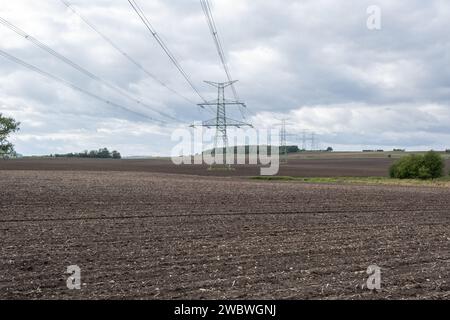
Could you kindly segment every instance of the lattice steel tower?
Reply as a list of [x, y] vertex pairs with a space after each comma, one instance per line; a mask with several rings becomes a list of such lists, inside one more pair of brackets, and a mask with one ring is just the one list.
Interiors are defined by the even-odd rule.
[[282, 121], [280, 133], [280, 148], [284, 155], [284, 160], [287, 164], [288, 159], [287, 140], [286, 120], [287, 119], [282, 119]]
[[284, 156], [280, 159], [285, 163], [288, 163], [288, 145], [287, 140], [288, 142], [288, 137], [293, 137], [297, 139], [299, 135], [295, 134], [292, 134], [287, 132], [287, 126], [290, 125], [294, 125], [293, 123], [287, 122], [290, 119], [280, 119], [281, 123], [274, 124], [277, 126], [281, 126], [280, 131], [280, 143], [279, 147], [280, 155], [282, 154]]
[[[222, 147], [226, 150], [229, 146], [228, 142], [227, 129], [229, 127], [236, 127], [238, 128], [247, 126], [252, 127], [252, 125], [248, 123], [232, 119], [227, 117], [227, 113], [226, 108], [231, 105], [241, 107], [245, 107], [244, 103], [237, 101], [227, 100], [225, 97], [225, 88], [232, 85], [238, 81], [232, 81], [220, 83], [205, 81], [208, 84], [217, 88], [218, 90], [218, 96], [217, 100], [212, 101], [199, 104], [199, 106], [203, 108], [210, 107], [216, 107], [216, 117], [212, 119], [203, 122], [200, 126], [210, 128], [216, 128], [216, 132], [214, 142], [214, 151], [219, 147], [219, 141], [223, 142], [222, 143]], [[199, 125], [193, 125], [190, 127], [196, 127]]]

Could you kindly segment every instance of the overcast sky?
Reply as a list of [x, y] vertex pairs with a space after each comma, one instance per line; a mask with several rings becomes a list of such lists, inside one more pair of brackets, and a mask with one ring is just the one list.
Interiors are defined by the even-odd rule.
[[[236, 87], [240, 96], [248, 105], [248, 119], [257, 127], [270, 127], [284, 117], [292, 123], [287, 130], [293, 133], [309, 130], [317, 132], [322, 147], [332, 146], [339, 150], [358, 150], [370, 148], [406, 148], [410, 150], [450, 148], [450, 1], [390, 0], [376, 1], [354, 0], [212, 0], [213, 11], [233, 77], [239, 81]], [[148, 105], [181, 121], [177, 123], [120, 95], [63, 63], [0, 23], [0, 49], [5, 52], [106, 99], [125, 106], [126, 110], [109, 105], [46, 78], [0, 56], [0, 113], [14, 117], [22, 123], [20, 132], [12, 138], [18, 152], [27, 155], [69, 152], [106, 147], [119, 150], [125, 155], [168, 155], [175, 142], [169, 140], [174, 127], [186, 127], [193, 122], [210, 119], [212, 115], [168, 90], [131, 63], [94, 32], [58, 0], [0, 0], [0, 16], [92, 73], [122, 88]], [[203, 96], [212, 100], [217, 93], [202, 81], [226, 81], [225, 76], [204, 16], [198, 0], [137, 0], [153, 26], [164, 40]], [[75, 9], [128, 54], [169, 87], [194, 102], [201, 102], [139, 19], [126, 0], [72, 0]], [[367, 7], [377, 5], [381, 10], [381, 30], [367, 29]], [[165, 126], [150, 121], [149, 117], [168, 121]], [[230, 117], [241, 119], [240, 112], [230, 111]]]

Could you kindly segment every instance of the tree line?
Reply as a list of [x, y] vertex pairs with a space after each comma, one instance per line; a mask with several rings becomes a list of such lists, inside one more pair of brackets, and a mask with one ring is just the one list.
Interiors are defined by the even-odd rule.
[[87, 158], [108, 159], [122, 159], [121, 155], [118, 151], [114, 150], [115, 151], [110, 151], [106, 148], [102, 148], [98, 150], [93, 150], [89, 151], [87, 150], [83, 152], [77, 153], [58, 154], [50, 155], [50, 157], [61, 158]]

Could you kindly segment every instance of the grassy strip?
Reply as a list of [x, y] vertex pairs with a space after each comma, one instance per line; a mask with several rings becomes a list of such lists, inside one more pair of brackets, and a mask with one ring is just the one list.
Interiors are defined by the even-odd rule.
[[450, 187], [450, 176], [445, 177], [433, 180], [404, 179], [393, 179], [386, 177], [316, 177], [310, 178], [286, 176], [256, 176], [250, 178], [255, 180], [272, 181], [291, 181], [309, 183], [325, 183], [348, 184], [384, 185], [413, 186]]
[[224, 165], [222, 166], [212, 166], [208, 167], [207, 171], [235, 171], [235, 168]]

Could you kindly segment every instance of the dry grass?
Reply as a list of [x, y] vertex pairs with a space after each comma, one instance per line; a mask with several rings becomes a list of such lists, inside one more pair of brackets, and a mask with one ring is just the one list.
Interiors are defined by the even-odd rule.
[[303, 183], [321, 183], [344, 184], [353, 184], [376, 185], [387, 185], [394, 186], [392, 185], [405, 186], [418, 186], [441, 187], [450, 187], [450, 176], [444, 177], [439, 179], [431, 180], [405, 179], [393, 179], [385, 177], [321, 177], [305, 178], [301, 177], [279, 176], [274, 176], [270, 177], [264, 176], [251, 177], [256, 180], [275, 181], [291, 181]]

